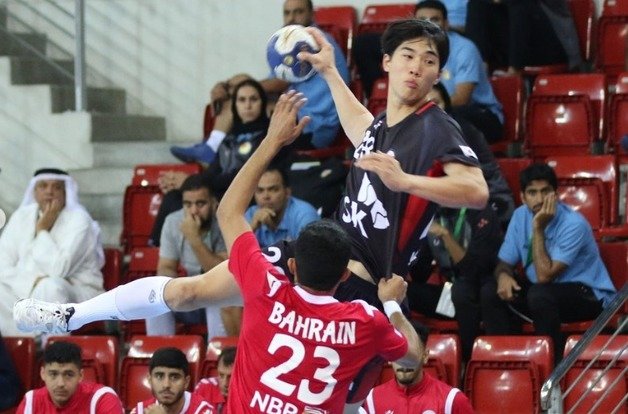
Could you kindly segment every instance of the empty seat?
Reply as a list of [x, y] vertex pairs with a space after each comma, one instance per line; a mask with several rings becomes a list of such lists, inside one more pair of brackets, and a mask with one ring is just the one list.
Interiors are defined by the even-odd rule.
[[149, 186], [128, 186], [125, 192], [123, 204], [123, 226], [121, 238], [121, 244], [127, 253], [136, 247], [147, 246], [151, 233], [163, 196], [158, 186], [151, 185]]
[[[628, 280], [628, 241], [619, 241], [615, 242], [598, 242], [599, 251], [603, 261], [610, 275], [614, 285], [617, 290], [620, 290]], [[628, 308], [628, 301], [624, 306]]]
[[414, 3], [405, 3], [401, 4], [386, 4], [368, 5], [365, 9], [360, 23], [358, 27], [358, 33], [370, 33], [374, 32], [379, 33], [383, 33], [387, 25], [391, 22], [400, 18], [408, 18], [413, 16], [415, 5]]
[[152, 397], [152, 393], [147, 376], [149, 369], [150, 358], [125, 358], [122, 360], [119, 387], [119, 395], [127, 412], [134, 408], [137, 403], [148, 399]]
[[388, 88], [388, 77], [384, 77], [378, 79], [374, 82], [372, 90], [371, 95], [368, 102], [367, 108], [374, 116], [378, 115], [386, 109]]
[[347, 59], [347, 63], [350, 67], [351, 52], [351, 48], [357, 20], [356, 9], [352, 6], [328, 6], [326, 7], [317, 7], [314, 12], [314, 19], [319, 27], [332, 35], [342, 49]]
[[105, 259], [105, 263], [102, 269], [103, 279], [103, 286], [105, 290], [111, 290], [120, 284], [122, 252], [118, 249], [109, 247], [104, 249]]
[[592, 55], [592, 48], [595, 18], [595, 5], [593, 0], [569, 0], [568, 3], [575, 25], [579, 40], [580, 50], [583, 60], [587, 61], [591, 59]]
[[4, 337], [2, 338], [15, 366], [21, 382], [23, 391], [31, 390], [36, 385], [35, 376], [36, 353], [37, 351], [34, 339], [30, 337]]
[[521, 204], [521, 199], [520, 195], [521, 191], [519, 177], [520, 172], [533, 163], [532, 159], [528, 158], [497, 158], [500, 169], [512, 192], [514, 200], [517, 206]]
[[163, 172], [171, 171], [182, 172], [190, 175], [199, 173], [202, 171], [202, 167], [198, 164], [194, 163], [181, 163], [177, 164], [144, 164], [135, 166], [132, 181], [132, 185], [137, 186], [151, 186], [158, 185], [158, 179]]
[[628, 72], [624, 72], [619, 75], [617, 79], [615, 93], [610, 96], [610, 111], [608, 119], [609, 131], [608, 137], [609, 145], [617, 154], [628, 154], [628, 148], [625, 149], [621, 147], [621, 140], [623, 136], [628, 135], [628, 104]]
[[209, 340], [204, 360], [201, 369], [200, 377], [203, 378], [217, 376], [217, 361], [222, 349], [229, 346], [237, 346], [239, 338], [236, 336], [231, 336], [227, 337], [214, 337]]
[[505, 77], [492, 77], [490, 81], [494, 94], [503, 107], [504, 119], [504, 135], [502, 141], [491, 145], [491, 150], [498, 155], [505, 155], [508, 151], [508, 145], [512, 145], [516, 142], [520, 142], [523, 114], [523, 105], [525, 97], [525, 86], [522, 76], [507, 76]]
[[465, 379], [465, 391], [477, 413], [540, 413], [540, 389], [542, 384], [549, 375], [553, 367], [553, 346], [550, 338], [542, 336], [482, 336], [477, 338], [474, 344], [471, 359], [468, 364]]
[[429, 358], [439, 360], [445, 368], [446, 376], [443, 380], [453, 387], [460, 388], [461, 360], [461, 350], [460, 341], [457, 334], [430, 334], [428, 338], [427, 345], [429, 352]]
[[[606, 335], [600, 335], [595, 337], [579, 357], [563, 378], [562, 385], [565, 412], [571, 410], [575, 412], [598, 413], [626, 412], [626, 404], [623, 400], [628, 392], [628, 374], [626, 370], [628, 363], [628, 335], [620, 335], [612, 339]], [[565, 351], [565, 356], [574, 348], [580, 339], [580, 336], [570, 336], [566, 342]], [[587, 369], [588, 364], [595, 359], [596, 361]], [[595, 411], [591, 409], [597, 404]], [[621, 411], [614, 411], [617, 407]]]
[[605, 191], [603, 182], [596, 178], [577, 178], [573, 179], [563, 178], [559, 178], [557, 191], [559, 200], [564, 203], [570, 206], [584, 216], [591, 226], [594, 232], [601, 231], [607, 224], [607, 214], [608, 206], [604, 196]]
[[552, 155], [562, 155], [585, 154], [590, 153], [593, 149], [598, 150], [602, 143], [602, 137], [606, 88], [606, 81], [604, 75], [596, 74], [567, 74], [563, 75], [544, 75], [536, 78], [533, 90], [527, 105], [525, 145], [533, 158], [540, 158]]
[[606, 0], [603, 5], [602, 14], [598, 20], [597, 31], [597, 60], [596, 65], [598, 69], [611, 76], [616, 76], [625, 69], [625, 65], [626, 53], [624, 45], [626, 40], [628, 21], [628, 6], [626, 1], [622, 0]]
[[131, 281], [143, 277], [156, 275], [159, 258], [159, 247], [138, 247], [131, 250], [130, 259], [126, 280]]
[[119, 353], [118, 338], [111, 336], [56, 336], [48, 338], [48, 343], [52, 343], [56, 341], [62, 341], [74, 343], [81, 347], [82, 351], [83, 370], [85, 379], [104, 384], [113, 388], [117, 388]]

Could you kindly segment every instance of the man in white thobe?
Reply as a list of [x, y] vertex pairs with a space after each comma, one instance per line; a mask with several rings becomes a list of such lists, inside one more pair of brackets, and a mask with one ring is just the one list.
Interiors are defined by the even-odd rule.
[[86, 300], [104, 291], [101, 269], [104, 263], [104, 255], [100, 240], [100, 231], [98, 225], [78, 202], [78, 189], [76, 181], [64, 171], [56, 169], [42, 169], [35, 172], [19, 208], [13, 213], [0, 237], [0, 330], [3, 336], [25, 335], [17, 329], [12, 319], [12, 307], [14, 302], [21, 298], [31, 297], [48, 301], [65, 303]]

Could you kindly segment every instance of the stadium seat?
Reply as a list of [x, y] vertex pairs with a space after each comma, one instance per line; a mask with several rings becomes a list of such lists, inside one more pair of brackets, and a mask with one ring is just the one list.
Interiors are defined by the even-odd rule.
[[[564, 412], [592, 412], [597, 413], [626, 412], [626, 403], [624, 399], [628, 391], [628, 335], [619, 335], [611, 340], [611, 336], [598, 334], [586, 348], [566, 374], [562, 382], [562, 387], [564, 398]], [[574, 348], [581, 337], [577, 336], [571, 336], [566, 340], [565, 356]], [[595, 403], [599, 403], [595, 411], [591, 411]], [[597, 360], [587, 369], [588, 364], [595, 359]], [[619, 412], [614, 410], [620, 408]], [[581, 374], [582, 378], [578, 379]]]
[[7, 350], [9, 353], [15, 366], [22, 385], [22, 390], [25, 391], [32, 389], [37, 383], [35, 380], [36, 376], [35, 368], [36, 364], [36, 353], [37, 351], [34, 339], [30, 337], [2, 337]]
[[475, 339], [471, 359], [468, 363], [465, 378], [465, 391], [477, 413], [540, 413], [540, 389], [543, 382], [549, 375], [553, 367], [553, 346], [550, 338], [542, 336], [481, 336]]
[[613, 149], [615, 153], [624, 155], [628, 154], [628, 149], [621, 148], [621, 138], [628, 133], [628, 116], [625, 115], [628, 113], [628, 72], [622, 72], [617, 79], [615, 93], [610, 96], [610, 111], [608, 119], [609, 128], [609, 132], [608, 136], [609, 146]]
[[628, 23], [628, 6], [626, 1], [618, 0], [606, 0], [603, 5], [602, 12], [597, 25], [597, 46], [596, 44], [597, 60], [596, 65], [599, 70], [613, 77], [625, 70], [625, 50], [624, 46], [628, 30], [626, 30]]
[[158, 185], [158, 179], [162, 173], [169, 171], [183, 172], [189, 175], [200, 173], [202, 170], [201, 164], [191, 163], [179, 163], [177, 164], [144, 164], [135, 166], [132, 181], [132, 186], [140, 186], [144, 187], [149, 186], [154, 186]]
[[223, 348], [229, 346], [237, 346], [239, 338], [236, 336], [231, 336], [229, 337], [214, 337], [209, 340], [204, 360], [201, 369], [200, 378], [205, 378], [215, 376], [217, 376], [217, 360]]
[[358, 34], [363, 33], [383, 33], [386, 27], [390, 22], [400, 18], [404, 18], [413, 17], [415, 5], [414, 3], [402, 3], [398, 4], [386, 4], [368, 5], [365, 9], [360, 23], [358, 27]]
[[314, 19], [319, 27], [332, 35], [344, 52], [349, 68], [351, 65], [351, 51], [354, 33], [356, 28], [357, 20], [356, 9], [352, 6], [328, 6], [326, 7], [317, 7], [314, 11]]
[[374, 82], [373, 87], [370, 98], [369, 97], [367, 108], [375, 117], [386, 109], [388, 86], [388, 77], [383, 77], [378, 79]]
[[126, 411], [124, 412], [129, 412], [138, 402], [149, 399], [152, 395], [149, 382], [147, 377], [150, 358], [130, 358], [126, 357], [122, 360], [119, 387], [119, 396], [122, 401]]
[[525, 87], [523, 78], [520, 76], [503, 76], [501, 77], [491, 77], [490, 82], [494, 93], [498, 100], [502, 104], [504, 115], [504, 135], [501, 141], [491, 145], [491, 149], [493, 153], [499, 156], [505, 155], [509, 152], [509, 148], [520, 142], [525, 95]]
[[593, 149], [602, 146], [602, 137], [606, 88], [606, 81], [604, 75], [598, 74], [567, 74], [563, 75], [544, 75], [536, 78], [533, 90], [527, 105], [525, 146], [533, 158], [537, 159], [552, 155], [569, 155], [590, 153]]
[[133, 248], [138, 247], [147, 246], [155, 219], [157, 215], [163, 196], [158, 186], [154, 185], [148, 186], [128, 186], [125, 191], [123, 206], [123, 227], [121, 237], [121, 244], [124, 248], [125, 253], [129, 253]]
[[121, 274], [121, 269], [122, 253], [118, 248], [108, 247], [104, 249], [105, 259], [105, 263], [102, 269], [104, 289], [108, 291], [114, 288], [120, 284]]
[[430, 334], [428, 338], [427, 345], [430, 359], [440, 360], [446, 371], [446, 377], [442, 380], [454, 387], [460, 388], [461, 360], [461, 347], [459, 338], [457, 334]]
[[529, 158], [497, 158], [500, 169], [510, 188], [513, 193], [514, 200], [517, 206], [521, 204], [519, 177], [520, 171], [532, 164], [533, 160]]
[[417, 312], [411, 311], [411, 319], [416, 321], [424, 325], [429, 328], [430, 332], [437, 333], [454, 333], [459, 331], [459, 329], [457, 321], [453, 319], [441, 319], [429, 317]]
[[603, 182], [599, 179], [595, 178], [559, 178], [557, 191], [559, 200], [570, 206], [584, 216], [591, 226], [594, 232], [598, 232], [607, 226], [607, 216], [606, 212], [608, 209], [607, 201], [604, 197], [605, 191]]
[[85, 379], [104, 384], [113, 388], [117, 388], [119, 353], [118, 338], [111, 336], [53, 336], [48, 339], [48, 343], [52, 343], [58, 341], [62, 341], [74, 343], [81, 347], [82, 351], [83, 369]]
[[321, 160], [332, 157], [346, 158], [344, 156], [349, 148], [352, 148], [352, 144], [344, 132], [343, 128], [340, 128], [336, 137], [329, 147], [306, 150], [296, 150], [297, 155]]
[[[599, 251], [602, 258], [617, 290], [620, 290], [628, 280], [628, 241], [619, 241], [615, 242], [598, 242]], [[628, 302], [626, 302], [625, 307], [628, 311]]]
[[127, 282], [143, 277], [156, 275], [159, 258], [159, 247], [138, 247], [131, 250], [130, 260], [126, 277]]
[[569, 0], [568, 2], [578, 35], [581, 55], [583, 60], [588, 61], [592, 58], [592, 48], [595, 18], [595, 5], [593, 0]]

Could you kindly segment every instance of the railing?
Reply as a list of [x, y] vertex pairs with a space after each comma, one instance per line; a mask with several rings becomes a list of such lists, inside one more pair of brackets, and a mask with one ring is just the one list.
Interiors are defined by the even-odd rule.
[[[571, 393], [575, 386], [584, 376], [586, 372], [599, 358], [604, 348], [628, 327], [628, 318], [624, 318], [609, 339], [606, 344], [587, 365], [573, 383], [562, 393], [560, 386], [560, 382], [590, 343], [602, 330], [606, 326], [613, 316], [623, 305], [628, 297], [628, 284], [625, 284], [595, 321], [593, 325], [588, 329], [569, 354], [559, 363], [541, 389], [541, 408], [549, 414], [563, 414], [564, 399]], [[628, 352], [628, 343], [608, 364], [599, 374], [596, 379], [589, 387], [588, 391], [582, 394], [568, 413], [579, 412], [577, 409], [589, 393], [610, 369], [617, 364], [624, 352]], [[624, 380], [628, 367], [626, 365], [616, 380], [609, 384], [603, 394], [592, 408], [592, 412], [602, 403], [604, 399], [619, 382]], [[628, 398], [627, 393], [614, 409], [613, 413], [617, 412], [624, 407]]]

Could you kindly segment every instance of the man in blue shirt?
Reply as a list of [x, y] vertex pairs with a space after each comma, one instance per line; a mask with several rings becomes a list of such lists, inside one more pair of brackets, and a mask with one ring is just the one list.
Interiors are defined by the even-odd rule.
[[[583, 216], [557, 200], [557, 178], [552, 168], [545, 164], [533, 164], [520, 173], [521, 197], [524, 204], [515, 210], [498, 255], [499, 261], [495, 271], [495, 281], [483, 286], [481, 296], [483, 320], [487, 334], [496, 335], [514, 334], [521, 320], [512, 318], [514, 312], [528, 314], [534, 324], [535, 334], [553, 337], [556, 363], [561, 359], [564, 346], [564, 338], [560, 330], [560, 323], [595, 319], [614, 296], [615, 289], [600, 256], [590, 225]], [[514, 269], [519, 262], [524, 269], [527, 278], [517, 278]]]
[[261, 247], [266, 247], [282, 240], [296, 240], [301, 229], [307, 224], [320, 219], [314, 207], [307, 202], [291, 196], [291, 191], [285, 173], [277, 168], [271, 167], [261, 176], [254, 196], [256, 205], [250, 207], [245, 213], [245, 217], [251, 226]]

